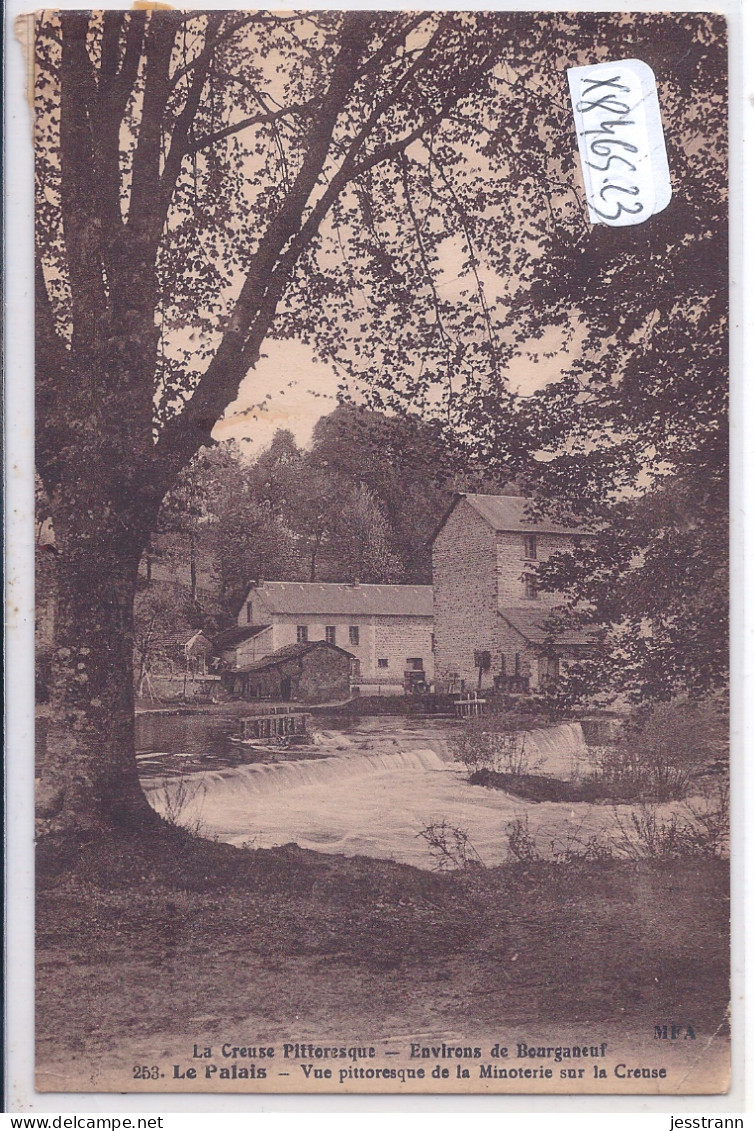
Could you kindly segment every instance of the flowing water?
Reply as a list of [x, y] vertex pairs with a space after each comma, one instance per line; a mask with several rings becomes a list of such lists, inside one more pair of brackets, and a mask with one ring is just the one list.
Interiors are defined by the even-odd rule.
[[580, 723], [572, 722], [550, 727], [534, 729], [524, 735], [524, 754], [528, 764], [529, 772], [545, 773], [565, 780], [581, 777], [591, 768], [590, 758]]
[[[319, 851], [387, 858], [431, 869], [437, 864], [421, 831], [440, 824], [464, 830], [475, 852], [489, 865], [509, 858], [507, 834], [511, 822], [521, 822], [543, 853], [563, 851], [571, 843], [603, 834], [615, 825], [614, 807], [580, 803], [534, 803], [466, 783], [466, 769], [451, 760], [446, 742], [459, 723], [389, 718], [357, 720], [338, 730], [331, 720], [313, 733], [310, 746], [298, 752], [297, 760], [239, 763], [238, 720], [196, 728], [200, 719], [179, 720], [172, 743], [177, 755], [196, 756], [198, 743], [215, 744], [215, 765], [199, 772], [158, 774], [155, 764], [143, 784], [152, 804], [162, 812], [171, 812], [179, 821], [232, 844], [271, 847], [291, 842]], [[567, 778], [583, 769], [588, 755], [578, 722], [528, 732], [524, 748], [532, 769]], [[171, 746], [169, 719], [162, 719], [158, 744]]]

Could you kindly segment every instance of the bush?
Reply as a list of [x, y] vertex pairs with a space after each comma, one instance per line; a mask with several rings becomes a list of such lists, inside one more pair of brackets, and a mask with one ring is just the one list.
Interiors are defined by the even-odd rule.
[[[192, 836], [199, 837], [203, 836], [204, 826], [201, 816], [201, 811], [206, 794], [206, 785], [203, 779], [189, 773], [182, 773], [177, 776], [164, 778], [160, 784], [153, 792], [150, 802], [171, 827], [184, 827]], [[182, 819], [186, 809], [193, 804], [196, 808], [196, 814], [190, 822]]]
[[519, 776], [529, 772], [533, 767], [525, 749], [525, 731], [542, 724], [541, 719], [513, 714], [492, 714], [465, 720], [462, 729], [453, 734], [448, 741], [449, 748], [455, 759], [462, 762], [471, 774], [483, 770]]
[[520, 863], [532, 863], [543, 859], [529, 828], [528, 815], [516, 818], [507, 825], [506, 834], [509, 856]]
[[450, 824], [443, 819], [429, 824], [416, 835], [426, 841], [437, 870], [442, 871], [453, 869], [483, 868], [484, 864], [471, 841], [467, 830]]
[[631, 812], [629, 821], [625, 822], [616, 814], [616, 821], [619, 831], [616, 848], [619, 855], [633, 860], [678, 858], [700, 856], [724, 858], [729, 854], [729, 791], [725, 783], [719, 789], [709, 805], [686, 805], [683, 811], [664, 817], [659, 814], [656, 807], [643, 805]]
[[705, 765], [718, 761], [725, 754], [727, 743], [727, 722], [720, 703], [715, 699], [701, 703], [682, 701], [659, 704], [635, 713], [623, 727], [617, 745], [595, 748], [601, 780], [622, 800], [649, 799], [660, 802], [686, 796], [694, 779]]
[[678, 811], [662, 815], [657, 806], [643, 803], [632, 808], [627, 816], [614, 812], [615, 833], [605, 829], [600, 834], [583, 836], [580, 829], [567, 829], [549, 840], [550, 854], [543, 852], [530, 828], [528, 813], [517, 817], [507, 824], [505, 831], [509, 858], [519, 863], [547, 863], [564, 866], [586, 863], [607, 863], [614, 860], [665, 861], [703, 857], [721, 859], [728, 858], [730, 845], [729, 806], [729, 791], [726, 783], [721, 783], [704, 804], [687, 804]]
[[620, 802], [639, 800], [665, 801], [686, 796], [691, 782], [692, 772], [690, 767], [673, 764], [660, 753], [647, 758], [642, 751], [621, 743], [616, 746], [592, 749], [598, 763], [598, 772], [595, 778], [601, 785], [607, 795]]

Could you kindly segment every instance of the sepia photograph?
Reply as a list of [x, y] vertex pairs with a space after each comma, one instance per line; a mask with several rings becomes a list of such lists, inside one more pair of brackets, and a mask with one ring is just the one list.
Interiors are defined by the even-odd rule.
[[320, 1093], [719, 1096], [730, 1088], [730, 855], [728, 583], [728, 28], [720, 13], [397, 10], [182, 10], [138, 4], [131, 10], [44, 9], [17, 19], [33, 111], [35, 190], [35, 1088], [41, 1093]]

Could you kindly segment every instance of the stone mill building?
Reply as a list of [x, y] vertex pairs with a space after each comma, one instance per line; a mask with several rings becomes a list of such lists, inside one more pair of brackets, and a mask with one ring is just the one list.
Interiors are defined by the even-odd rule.
[[528, 517], [528, 499], [516, 496], [472, 494], [457, 494], [434, 536], [432, 553], [435, 627], [435, 675], [437, 687], [450, 691], [496, 687], [510, 693], [543, 690], [556, 683], [568, 664], [584, 656], [595, 644], [581, 629], [553, 635], [547, 623], [549, 613], [562, 601], [558, 594], [538, 591], [535, 575], [537, 564], [559, 550], [569, 550], [576, 540], [591, 537], [588, 531]]

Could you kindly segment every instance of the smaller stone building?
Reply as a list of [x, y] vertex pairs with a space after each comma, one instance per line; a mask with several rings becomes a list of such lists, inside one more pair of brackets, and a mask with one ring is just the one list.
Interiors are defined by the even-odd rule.
[[309, 703], [346, 700], [350, 697], [351, 680], [356, 671], [356, 659], [345, 650], [323, 641], [287, 645], [267, 656], [249, 663], [245, 670], [223, 672], [223, 685], [234, 695], [249, 699], [260, 699]]

